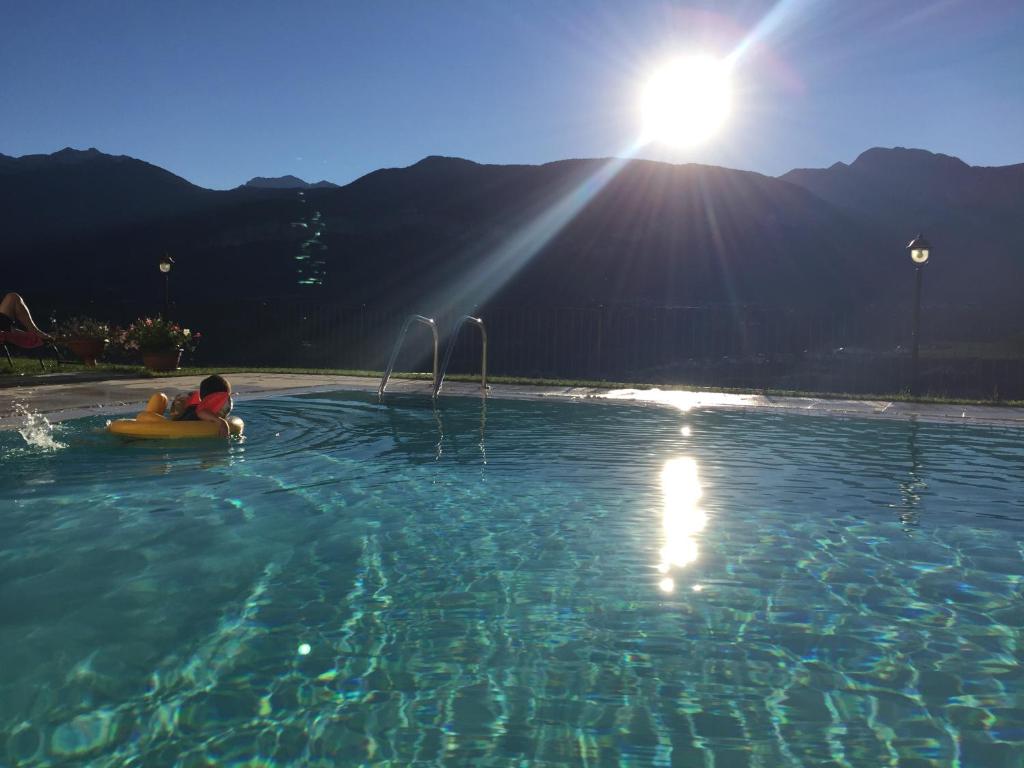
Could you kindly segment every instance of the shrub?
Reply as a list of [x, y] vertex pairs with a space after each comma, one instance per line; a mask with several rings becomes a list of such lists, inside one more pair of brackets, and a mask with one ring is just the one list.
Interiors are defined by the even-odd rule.
[[140, 318], [118, 334], [116, 341], [126, 352], [155, 352], [174, 349], [183, 349], [190, 352], [196, 348], [201, 335], [175, 322], [157, 318]]
[[77, 316], [68, 319], [58, 324], [54, 332], [56, 337], [61, 340], [107, 340], [112, 334], [111, 328], [108, 324], [89, 317]]

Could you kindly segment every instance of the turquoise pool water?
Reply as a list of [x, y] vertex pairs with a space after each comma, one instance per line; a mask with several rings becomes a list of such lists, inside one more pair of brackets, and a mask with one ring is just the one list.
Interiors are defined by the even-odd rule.
[[97, 431], [103, 418], [60, 424], [53, 437], [65, 447], [43, 450], [13, 433], [0, 433], [0, 766], [335, 766], [864, 766], [1018, 768], [1024, 763], [1024, 450], [1019, 430], [720, 412], [687, 413], [655, 406], [509, 401], [445, 398], [436, 412], [425, 398], [374, 398], [340, 392], [248, 402], [238, 409], [249, 425], [245, 442], [125, 443]]

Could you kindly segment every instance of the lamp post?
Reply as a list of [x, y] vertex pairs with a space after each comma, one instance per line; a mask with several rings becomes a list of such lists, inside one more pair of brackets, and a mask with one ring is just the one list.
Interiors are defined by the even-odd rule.
[[165, 253], [159, 263], [159, 269], [164, 277], [164, 309], [163, 316], [164, 320], [169, 319], [169, 274], [175, 261]]
[[915, 282], [912, 343], [912, 361], [910, 390], [913, 395], [917, 388], [917, 378], [919, 351], [920, 313], [920, 302], [922, 286], [922, 269], [929, 259], [931, 247], [927, 240], [920, 233], [906, 246], [915, 268]]

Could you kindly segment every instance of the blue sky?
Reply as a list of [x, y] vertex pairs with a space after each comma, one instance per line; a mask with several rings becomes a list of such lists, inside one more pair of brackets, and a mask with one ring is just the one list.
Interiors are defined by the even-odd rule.
[[734, 113], [725, 130], [709, 143], [684, 151], [648, 146], [638, 155], [673, 162], [702, 162], [771, 174], [851, 160], [870, 146], [912, 146], [953, 154], [979, 166], [1024, 163], [1024, 3], [1017, 0], [743, 0], [711, 2], [574, 2], [570, 0], [445, 0], [349, 2], [321, 0], [217, 2], [122, 0], [0, 0], [0, 152], [11, 155], [90, 147], [146, 159], [203, 186], [227, 189], [255, 175], [295, 175], [344, 183], [376, 168], [408, 165], [429, 154], [453, 155], [490, 163], [540, 163], [564, 158], [618, 156], [639, 133], [638, 97], [645, 76], [660, 62], [693, 49], [724, 56], [742, 46], [734, 77]]

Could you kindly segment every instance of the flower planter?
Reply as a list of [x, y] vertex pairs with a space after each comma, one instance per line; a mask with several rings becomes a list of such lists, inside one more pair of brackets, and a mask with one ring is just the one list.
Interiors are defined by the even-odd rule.
[[182, 349], [175, 349], [171, 350], [151, 351], [144, 351], [142, 355], [144, 366], [151, 371], [171, 371], [176, 370], [179, 366], [180, 360], [182, 353]]
[[78, 339], [68, 339], [64, 343], [79, 360], [86, 366], [96, 366], [96, 361], [103, 353], [106, 343], [106, 339], [96, 339], [80, 338]]

